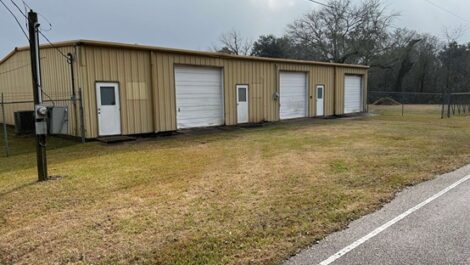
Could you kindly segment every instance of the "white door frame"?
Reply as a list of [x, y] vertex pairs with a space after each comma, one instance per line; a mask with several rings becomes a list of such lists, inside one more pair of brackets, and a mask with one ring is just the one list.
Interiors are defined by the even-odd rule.
[[[121, 123], [120, 102], [120, 93], [119, 84], [115, 82], [96, 82], [96, 97], [97, 115], [98, 131], [98, 135], [102, 136], [121, 135], [122, 133]], [[115, 100], [113, 105], [105, 106], [107, 105], [102, 105], [101, 96], [101, 87], [114, 87], [114, 92]]]
[[[315, 115], [320, 117], [325, 115], [325, 103], [324, 105], [325, 99], [325, 86], [323, 85], [317, 85], [315, 88], [315, 102], [316, 110]], [[320, 100], [318, 96], [319, 96], [318, 90], [319, 91], [320, 88], [322, 91], [321, 96], [322, 94], [322, 96]], [[318, 104], [321, 99], [321, 101], [321, 108], [319, 108], [319, 104]]]
[[[236, 85], [236, 91], [237, 111], [237, 122], [238, 124], [247, 123], [249, 122], [249, 86], [247, 85]], [[244, 102], [240, 102], [239, 99], [239, 89], [241, 88], [245, 88], [246, 90], [246, 99]], [[241, 117], [243, 113], [240, 111], [244, 111], [245, 113], [245, 119], [242, 119]]]

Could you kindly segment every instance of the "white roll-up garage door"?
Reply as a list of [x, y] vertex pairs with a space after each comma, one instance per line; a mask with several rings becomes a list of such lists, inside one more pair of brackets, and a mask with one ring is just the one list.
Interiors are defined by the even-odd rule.
[[201, 127], [224, 125], [223, 89], [222, 84], [222, 74], [220, 69], [195, 67], [175, 67], [176, 104], [177, 120], [177, 129]]
[[344, 113], [346, 114], [362, 112], [362, 94], [363, 96], [362, 87], [362, 80], [361, 76], [346, 75], [344, 85]]
[[305, 73], [289, 72], [280, 72], [280, 119], [287, 119], [298, 118], [307, 116], [307, 78]]

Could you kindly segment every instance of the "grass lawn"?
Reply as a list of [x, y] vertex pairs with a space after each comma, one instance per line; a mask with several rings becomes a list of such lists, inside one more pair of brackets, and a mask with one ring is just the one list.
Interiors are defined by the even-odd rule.
[[257, 128], [220, 130], [216, 133], [199, 133], [139, 140], [133, 143], [110, 145], [91, 142], [84, 145], [60, 139], [50, 139], [49, 166], [51, 175], [61, 175], [62, 179], [40, 183], [36, 182], [35, 154], [32, 139], [17, 137], [12, 138], [13, 155], [8, 158], [0, 157], [0, 264], [275, 264], [332, 232], [346, 227], [350, 221], [377, 209], [401, 189], [470, 163], [470, 116], [441, 120], [438, 107], [407, 106], [404, 118], [399, 107], [374, 107], [371, 112], [380, 114], [357, 119], [307, 120], [273, 124]]

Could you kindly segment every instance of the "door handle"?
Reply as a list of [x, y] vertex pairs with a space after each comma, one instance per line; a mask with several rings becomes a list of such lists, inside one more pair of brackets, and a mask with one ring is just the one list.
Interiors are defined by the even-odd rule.
[[178, 108], [178, 112], [180, 112], [180, 108]]

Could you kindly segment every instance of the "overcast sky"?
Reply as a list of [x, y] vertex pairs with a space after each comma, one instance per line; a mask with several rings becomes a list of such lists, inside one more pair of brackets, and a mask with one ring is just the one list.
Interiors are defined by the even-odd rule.
[[[202, 50], [207, 50], [216, 43], [220, 34], [233, 28], [255, 41], [259, 35], [271, 33], [280, 36], [286, 31], [286, 25], [310, 10], [321, 7], [306, 0], [133, 0], [46, 0], [36, 1], [28, 0], [28, 4], [53, 23], [53, 29], [45, 34], [53, 41], [80, 39], [88, 39], [113, 41]], [[394, 22], [395, 26], [408, 28], [441, 36], [444, 27], [453, 28], [470, 25], [470, 0], [383, 0], [390, 12], [397, 12], [401, 14]], [[0, 58], [4, 56], [15, 47], [27, 45], [25, 38], [9, 13], [0, 4]], [[460, 41], [470, 41], [470, 31], [465, 31]], [[438, 8], [427, 1], [443, 6], [447, 11]], [[49, 28], [45, 20], [41, 18], [44, 30]], [[3, 0], [13, 9], [10, 0]], [[15, 0], [22, 7], [21, 1]], [[25, 24], [24, 18], [20, 23]], [[327, 0], [317, 0], [323, 2]]]

